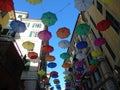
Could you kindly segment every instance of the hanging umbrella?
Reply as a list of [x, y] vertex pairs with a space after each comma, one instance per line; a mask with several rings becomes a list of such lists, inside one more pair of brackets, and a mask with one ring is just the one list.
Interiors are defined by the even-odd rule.
[[57, 75], [58, 75], [58, 72], [56, 71], [52, 71], [51, 73], [50, 71], [50, 76]]
[[38, 56], [39, 55], [35, 52], [28, 52], [28, 57], [31, 59], [36, 59]]
[[75, 32], [76, 30], [76, 34], [81, 35], [86, 35], [90, 30], [90, 26], [88, 24], [84, 23], [80, 24], [76, 27]]
[[71, 86], [71, 82], [69, 82], [65, 83], [66, 88], [67, 87], [70, 87]]
[[78, 49], [82, 49], [87, 48], [88, 45], [86, 41], [79, 41], [76, 45], [76, 46]]
[[12, 10], [14, 10], [14, 5], [13, 0], [0, 0], [0, 11], [4, 12], [8, 12]]
[[97, 46], [101, 46], [106, 43], [106, 42], [105, 38], [101, 37], [94, 40], [94, 45]]
[[59, 84], [60, 83], [59, 79], [55, 79], [52, 81], [56, 84]]
[[98, 31], [104, 31], [108, 29], [110, 27], [111, 23], [109, 20], [101, 20], [101, 21], [97, 23], [96, 28]]
[[54, 49], [52, 46], [48, 45], [45, 45], [42, 47], [42, 51], [48, 53], [52, 52]]
[[68, 28], [64, 27], [60, 28], [59, 28], [56, 33], [58, 35], [56, 36], [62, 39], [67, 38], [70, 34], [70, 30]]
[[74, 64], [78, 67], [80, 67], [84, 65], [86, 63], [83, 61], [78, 61]]
[[66, 70], [66, 71], [63, 72], [63, 74], [68, 75], [70, 74], [70, 72]]
[[99, 0], [104, 3], [108, 3], [112, 2], [112, 0]]
[[54, 68], [58, 65], [54, 62], [51, 62], [46, 65], [50, 68]]
[[43, 76], [45, 76], [45, 71], [43, 70], [39, 70], [38, 73], [38, 75]]
[[62, 65], [63, 68], [70, 68], [71, 66], [71, 64], [67, 62], [64, 62]]
[[61, 55], [59, 56], [63, 59], [69, 59], [70, 58], [70, 54], [66, 52], [66, 53], [59, 54]]
[[39, 39], [40, 39], [44, 41], [48, 41], [52, 36], [51, 32], [50, 32], [47, 30], [42, 30], [44, 31], [40, 31], [38, 34]]
[[68, 48], [70, 46], [70, 42], [67, 40], [61, 40], [58, 44], [59, 47], [64, 48]]
[[46, 55], [45, 58], [46, 61], [54, 61], [55, 59], [55, 57], [51, 55]]
[[20, 33], [20, 32], [24, 32], [26, 30], [26, 26], [25, 23], [22, 22], [18, 20], [14, 20], [10, 23], [10, 27], [13, 29], [11, 29], [12, 31]]
[[95, 70], [97, 66], [95, 65], [89, 65], [88, 67], [90, 71], [91, 71]]
[[53, 78], [58, 78], [58, 74], [54, 75], [50, 76]]
[[25, 49], [29, 50], [33, 50], [34, 46], [34, 43], [33, 43], [29, 41], [25, 41], [25, 43], [24, 41], [22, 45]]
[[93, 0], [75, 0], [75, 7], [80, 11], [87, 11], [93, 4]]
[[73, 78], [71, 76], [67, 75], [68, 76], [64, 76], [64, 79], [71, 80]]
[[83, 60], [86, 56], [86, 55], [82, 53], [78, 53], [76, 56], [76, 57], [79, 61]]
[[92, 65], [100, 64], [98, 63], [100, 62], [95, 59], [92, 59], [88, 62]]
[[28, 2], [34, 5], [34, 4], [38, 4], [42, 2], [42, 0], [25, 0]]
[[85, 70], [84, 69], [83, 67], [77, 67], [76, 70], [77, 72], [81, 72]]
[[102, 52], [99, 50], [95, 50], [91, 52], [92, 57], [98, 57], [102, 55]]
[[50, 26], [54, 25], [57, 20], [56, 14], [53, 13], [48, 11], [49, 12], [43, 13], [43, 14], [41, 18], [42, 21], [44, 25]]

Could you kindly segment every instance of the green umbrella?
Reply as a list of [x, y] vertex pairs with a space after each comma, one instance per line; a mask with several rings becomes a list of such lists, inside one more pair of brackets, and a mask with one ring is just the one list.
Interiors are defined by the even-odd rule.
[[99, 64], [99, 61], [95, 60], [96, 59], [91, 59], [90, 62], [90, 64], [94, 65]]
[[53, 13], [48, 11], [49, 12], [44, 13], [41, 18], [41, 19], [43, 23], [44, 24], [48, 26], [50, 26], [54, 25], [57, 20], [56, 14]]
[[34, 43], [33, 43], [29, 41], [25, 41], [25, 43], [24, 41], [22, 45], [25, 49], [29, 50], [33, 50], [34, 46]]
[[63, 59], [69, 59], [70, 58], [70, 54], [68, 53], [64, 53], [60, 54], [60, 57]]
[[42, 0], [25, 0], [28, 2], [32, 4], [38, 4], [42, 2]]
[[80, 24], [76, 27], [75, 32], [76, 30], [76, 34], [80, 35], [84, 35], [88, 33], [90, 29], [90, 26], [88, 24], [84, 23], [82, 24]]

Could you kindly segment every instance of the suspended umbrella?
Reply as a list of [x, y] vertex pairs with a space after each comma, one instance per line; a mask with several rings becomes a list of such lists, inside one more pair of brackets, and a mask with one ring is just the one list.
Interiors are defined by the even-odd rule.
[[92, 57], [98, 57], [102, 55], [102, 52], [99, 50], [95, 50], [91, 52]]
[[64, 79], [71, 80], [73, 78], [71, 76], [67, 75], [68, 76], [64, 76]]
[[67, 79], [65, 79], [64, 82], [71, 82], [71, 80]]
[[99, 0], [104, 3], [108, 3], [112, 2], [112, 0]]
[[54, 71], [52, 71], [51, 73], [50, 71], [50, 76], [54, 75], [58, 75], [58, 72]]
[[67, 38], [70, 34], [70, 30], [68, 28], [64, 27], [60, 28], [59, 28], [56, 33], [58, 35], [56, 36], [62, 39]]
[[86, 63], [83, 61], [78, 61], [74, 64], [78, 67], [80, 67], [84, 65]]
[[56, 84], [59, 84], [60, 83], [59, 79], [55, 79], [52, 81]]
[[10, 23], [10, 27], [13, 29], [11, 29], [12, 31], [20, 33], [20, 32], [24, 32], [26, 30], [26, 26], [25, 23], [22, 22], [18, 20], [14, 20]]
[[76, 57], [79, 61], [85, 59], [86, 55], [83, 53], [78, 53], [76, 56]]
[[43, 70], [39, 70], [38, 73], [39, 76], [45, 76], [45, 71]]
[[97, 66], [95, 65], [89, 65], [88, 67], [90, 71], [91, 71], [95, 70]]
[[88, 47], [88, 45], [86, 41], [79, 41], [76, 45], [77, 48], [79, 49], [83, 49]]
[[57, 84], [56, 86], [57, 90], [61, 90], [61, 86]]
[[29, 50], [33, 50], [34, 48], [34, 43], [33, 43], [29, 41], [25, 41], [25, 43], [24, 41], [22, 45], [25, 49]]
[[13, 0], [0, 0], [0, 11], [4, 12], [8, 12], [12, 10], [14, 10], [14, 5]]
[[105, 38], [101, 37], [94, 40], [94, 45], [97, 46], [101, 46], [106, 43], [106, 42]]
[[90, 26], [88, 24], [84, 23], [80, 24], [76, 27], [75, 32], [76, 30], [76, 34], [81, 35], [86, 35], [90, 30]]
[[59, 47], [64, 48], [68, 48], [70, 46], [70, 42], [67, 40], [61, 40], [58, 44]]
[[63, 74], [68, 75], [70, 74], [70, 72], [66, 70], [66, 71], [63, 72]]
[[84, 68], [82, 67], [77, 67], [76, 70], [78, 72], [83, 72], [84, 70]]
[[98, 63], [100, 62], [95, 59], [92, 59], [88, 62], [92, 65], [100, 64]]
[[87, 11], [93, 4], [93, 0], [75, 0], [75, 7], [80, 11]]
[[46, 55], [45, 58], [46, 61], [54, 61], [55, 59], [55, 57], [51, 55]]
[[30, 59], [34, 59], [38, 58], [38, 54], [35, 52], [28, 52], [28, 56]]
[[84, 74], [81, 73], [76, 73], [75, 78], [76, 76], [77, 81], [78, 80], [82, 79], [82, 75]]
[[40, 31], [38, 34], [39, 39], [40, 39], [44, 41], [48, 41], [52, 36], [51, 32], [50, 32], [47, 30], [42, 30], [44, 31]]
[[56, 74], [54, 75], [50, 76], [53, 78], [58, 78], [58, 74]]
[[98, 31], [104, 31], [108, 29], [110, 27], [111, 23], [109, 20], [101, 20], [101, 21], [97, 23], [96, 28]]
[[67, 62], [64, 62], [62, 65], [63, 68], [70, 68], [71, 66], [71, 64]]
[[69, 59], [70, 58], [70, 54], [66, 52], [66, 53], [59, 54], [61, 55], [59, 56], [63, 59]]
[[51, 62], [46, 65], [50, 68], [54, 68], [58, 65], [54, 62]]
[[94, 73], [91, 71], [87, 71], [87, 73], [86, 71], [84, 75], [86, 76], [90, 76]]
[[48, 12], [43, 13], [42, 17], [41, 18], [42, 21], [44, 25], [50, 26], [54, 25], [57, 20], [56, 14], [53, 13], [48, 11]]
[[54, 49], [52, 46], [48, 45], [45, 45], [42, 47], [42, 51], [48, 53], [52, 52]]
[[28, 2], [34, 5], [37, 4], [41, 3], [43, 1], [41, 0], [25, 0]]
[[49, 78], [47, 77], [43, 78], [42, 77], [42, 81], [45, 83], [48, 83], [49, 82]]
[[71, 86], [71, 82], [69, 82], [65, 83], [66, 88], [67, 87], [70, 87]]

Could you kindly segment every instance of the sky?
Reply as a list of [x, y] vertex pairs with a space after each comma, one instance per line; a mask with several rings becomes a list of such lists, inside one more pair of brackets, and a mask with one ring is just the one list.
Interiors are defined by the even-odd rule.
[[[76, 22], [79, 12], [75, 7], [74, 2], [74, 0], [43, 0], [42, 3], [34, 5], [31, 4], [25, 0], [13, 0], [14, 2], [14, 7], [16, 11], [24, 11], [29, 13], [29, 18], [36, 19], [40, 19], [43, 13], [50, 11], [51, 12], [56, 14], [57, 18], [57, 20], [55, 24], [49, 27], [48, 26], [48, 30], [52, 33], [52, 37], [49, 41], [49, 46], [50, 44], [53, 48], [54, 46], [54, 51], [49, 54], [55, 56], [55, 58], [56, 58], [54, 62], [58, 64], [57, 65], [55, 68], [51, 69], [52, 68], [47, 68], [47, 72], [56, 71], [60, 74], [57, 75], [59, 75], [58, 79], [60, 80], [60, 84], [61, 88], [64, 88], [65, 86], [64, 78], [62, 78], [66, 75], [63, 74], [64, 70], [64, 68], [62, 68], [62, 63], [63, 65], [64, 60], [60, 58], [60, 54], [68, 51], [66, 50], [68, 49], [63, 49], [58, 46], [58, 42], [62, 40], [66, 40], [70, 41], [71, 39], [72, 33], [74, 29]], [[56, 33], [59, 28], [61, 28], [62, 27], [66, 27], [70, 29], [70, 33], [69, 37], [65, 38], [66, 39], [61, 39], [57, 37]], [[55, 84], [53, 82], [54, 79], [52, 77], [50, 80], [51, 85], [54, 86], [55, 86]], [[55, 87], [54, 88], [54, 90], [58, 90]]]

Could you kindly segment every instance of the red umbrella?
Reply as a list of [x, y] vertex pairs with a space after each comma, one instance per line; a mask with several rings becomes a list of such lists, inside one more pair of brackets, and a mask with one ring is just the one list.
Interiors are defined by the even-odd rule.
[[4, 12], [8, 12], [12, 10], [14, 10], [14, 5], [13, 0], [0, 0], [0, 11]]
[[42, 47], [42, 51], [48, 53], [52, 52], [54, 49], [52, 46], [48, 45], [45, 45]]
[[109, 27], [111, 24], [112, 23], [108, 20], [104, 20], [100, 21], [98, 24], [97, 22], [96, 29], [100, 31], [104, 31], [109, 28]]
[[106, 43], [106, 42], [105, 38], [101, 37], [94, 40], [94, 45], [96, 46], [100, 46]]
[[44, 31], [40, 31], [38, 34], [39, 39], [40, 39], [44, 41], [48, 41], [52, 36], [51, 32], [50, 32], [47, 30], [42, 30]]
[[57, 75], [58, 75], [58, 72], [54, 71], [52, 71], [51, 73], [50, 71], [50, 76]]
[[56, 33], [59, 38], [64, 39], [62, 38], [67, 38], [70, 34], [70, 30], [68, 28], [64, 27], [61, 28], [60, 27]]
[[35, 52], [28, 52], [28, 57], [31, 59], [36, 59], [38, 56], [39, 55]]

